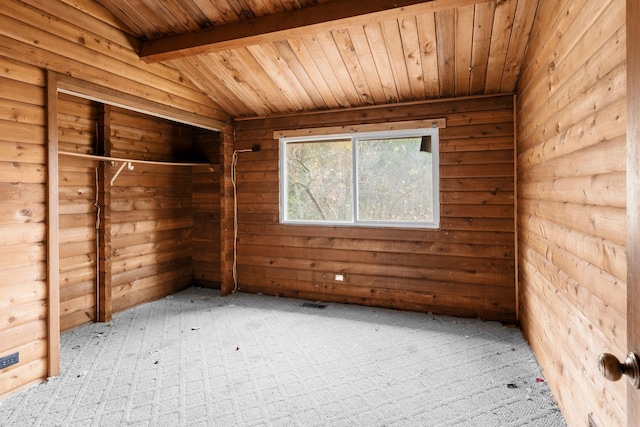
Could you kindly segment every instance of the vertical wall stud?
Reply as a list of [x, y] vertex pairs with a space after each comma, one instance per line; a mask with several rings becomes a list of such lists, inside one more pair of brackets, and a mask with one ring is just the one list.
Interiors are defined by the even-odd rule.
[[514, 233], [514, 275], [515, 297], [515, 313], [516, 321], [519, 322], [519, 309], [520, 305], [519, 284], [519, 250], [518, 227], [518, 148], [517, 137], [518, 133], [517, 124], [517, 98], [515, 94], [513, 97], [513, 112], [514, 149], [514, 159], [513, 163], [514, 171]]
[[[97, 320], [101, 322], [107, 322], [111, 320], [113, 311], [111, 293], [112, 289], [111, 242], [111, 187], [110, 182], [112, 177], [111, 166], [108, 161], [100, 161], [98, 170], [99, 192], [98, 202], [101, 207], [99, 233], [100, 237], [99, 256], [99, 270], [98, 309], [99, 315]], [[97, 155], [111, 156], [111, 105], [100, 104], [98, 111], [98, 151]]]
[[221, 267], [221, 295], [227, 295], [233, 292], [234, 286], [232, 273], [233, 259], [233, 194], [231, 179], [231, 164], [235, 144], [233, 128], [231, 125], [227, 125], [222, 131], [220, 145], [221, 143], [220, 158], [221, 168], [220, 187], [221, 219], [220, 217], [221, 235], [221, 255], [220, 259]]

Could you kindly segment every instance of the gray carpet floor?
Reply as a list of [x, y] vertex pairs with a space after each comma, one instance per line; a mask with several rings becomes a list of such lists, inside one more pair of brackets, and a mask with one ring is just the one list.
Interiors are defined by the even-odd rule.
[[0, 403], [0, 426], [386, 426], [562, 426], [566, 425], [552, 397], [539, 366], [519, 330], [493, 322], [330, 303], [324, 308], [303, 306], [305, 301], [240, 293], [224, 298], [215, 290], [190, 288], [175, 295], [116, 314], [110, 323], [87, 324], [62, 334], [62, 374]]

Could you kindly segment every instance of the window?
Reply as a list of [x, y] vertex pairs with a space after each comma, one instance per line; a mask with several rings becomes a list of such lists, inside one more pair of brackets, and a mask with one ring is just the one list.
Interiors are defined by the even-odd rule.
[[377, 132], [323, 136], [280, 138], [280, 219], [282, 223], [297, 224], [342, 225], [437, 228], [439, 224], [438, 143], [438, 128], [427, 129]]

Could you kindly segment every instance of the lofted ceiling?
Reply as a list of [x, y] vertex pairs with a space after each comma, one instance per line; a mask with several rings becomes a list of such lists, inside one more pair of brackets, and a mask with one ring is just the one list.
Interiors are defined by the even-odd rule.
[[537, 0], [165, 0], [96, 0], [120, 20], [132, 35], [142, 40], [141, 58], [147, 62], [161, 62], [179, 70], [226, 111], [236, 118], [265, 116], [472, 95], [511, 93], [515, 90], [537, 6]]

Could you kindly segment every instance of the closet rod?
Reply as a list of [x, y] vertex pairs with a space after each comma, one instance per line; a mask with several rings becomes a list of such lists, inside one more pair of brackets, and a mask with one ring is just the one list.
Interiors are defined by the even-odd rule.
[[146, 164], [173, 166], [216, 166], [216, 164], [208, 163], [174, 162], [130, 159], [114, 157], [80, 153], [71, 152], [63, 151], [58, 151], [59, 155], [69, 156], [97, 160], [111, 161]]

